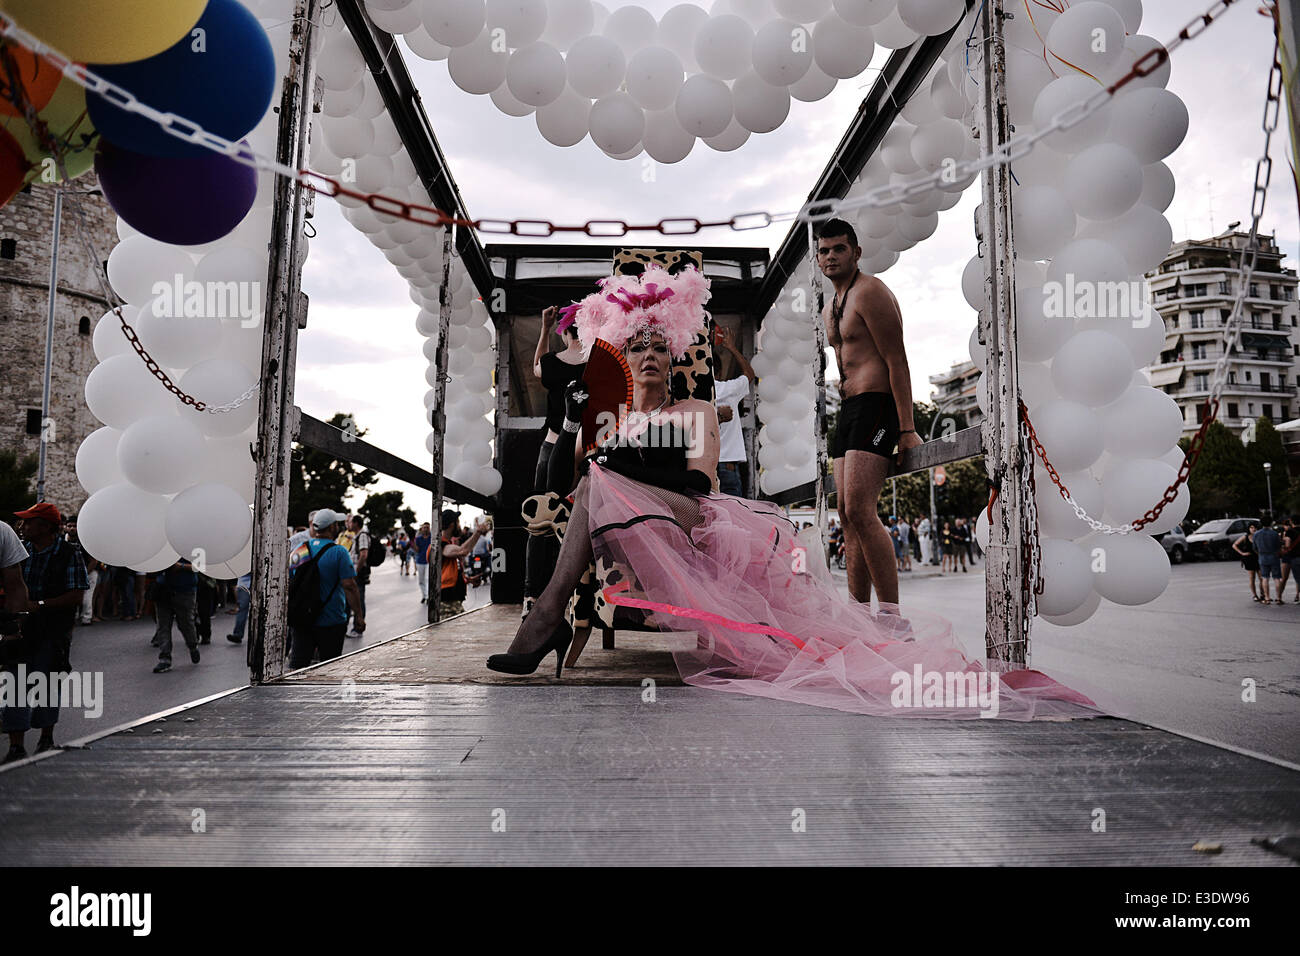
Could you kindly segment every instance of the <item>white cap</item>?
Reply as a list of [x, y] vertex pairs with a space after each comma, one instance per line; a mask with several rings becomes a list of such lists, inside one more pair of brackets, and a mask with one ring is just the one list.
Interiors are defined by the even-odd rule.
[[328, 508], [324, 508], [317, 511], [312, 519], [312, 525], [318, 531], [327, 529], [333, 525], [345, 520], [344, 516]]

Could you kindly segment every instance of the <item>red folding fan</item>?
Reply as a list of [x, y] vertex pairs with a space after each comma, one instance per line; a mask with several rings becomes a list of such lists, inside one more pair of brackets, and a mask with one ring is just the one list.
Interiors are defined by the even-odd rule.
[[622, 417], [621, 408], [630, 409], [633, 399], [633, 381], [631, 369], [622, 350], [602, 339], [596, 339], [590, 351], [583, 378], [589, 394], [582, 421], [582, 438], [584, 454], [588, 454], [596, 448], [598, 431], [609, 426], [612, 414], [615, 423]]

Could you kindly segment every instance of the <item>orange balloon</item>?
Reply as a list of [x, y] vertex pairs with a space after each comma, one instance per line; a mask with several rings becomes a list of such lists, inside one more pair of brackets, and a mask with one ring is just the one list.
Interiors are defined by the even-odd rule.
[[18, 87], [38, 112], [49, 103], [63, 75], [50, 63], [16, 44], [0, 42], [0, 115], [17, 116], [25, 115], [15, 106], [18, 91], [12, 88], [10, 69], [11, 64], [16, 75]]
[[8, 132], [0, 129], [0, 207], [5, 206], [22, 187], [31, 164], [27, 160], [20, 145]]

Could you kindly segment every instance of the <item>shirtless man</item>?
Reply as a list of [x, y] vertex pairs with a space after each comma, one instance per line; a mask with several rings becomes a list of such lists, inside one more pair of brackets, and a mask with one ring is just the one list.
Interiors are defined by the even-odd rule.
[[892, 292], [877, 278], [863, 275], [856, 266], [861, 252], [852, 226], [840, 219], [830, 219], [818, 228], [817, 259], [823, 274], [833, 282], [834, 294], [822, 313], [829, 341], [835, 351], [840, 374], [841, 403], [836, 431], [830, 446], [839, 512], [844, 531], [849, 593], [858, 602], [869, 603], [874, 582], [881, 604], [898, 604], [898, 575], [892, 541], [877, 512], [877, 503], [897, 445], [899, 460], [903, 452], [921, 443], [913, 424], [910, 373], [904, 347], [900, 311]]

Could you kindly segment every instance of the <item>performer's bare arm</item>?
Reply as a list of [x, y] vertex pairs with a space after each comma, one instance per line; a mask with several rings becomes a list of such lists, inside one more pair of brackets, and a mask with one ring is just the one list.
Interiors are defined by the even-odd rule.
[[540, 380], [542, 376], [541, 360], [548, 350], [550, 334], [554, 326], [555, 317], [557, 310], [555, 306], [549, 306], [542, 312], [542, 327], [535, 352], [533, 369], [535, 377]]

